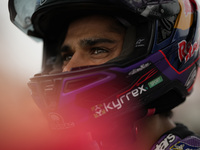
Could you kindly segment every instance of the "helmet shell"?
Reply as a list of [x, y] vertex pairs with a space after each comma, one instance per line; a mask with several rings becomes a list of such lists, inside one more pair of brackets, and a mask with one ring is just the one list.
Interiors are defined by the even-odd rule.
[[[125, 120], [132, 120], [157, 113], [162, 113], [170, 110], [182, 103], [191, 92], [195, 81], [199, 63], [199, 17], [198, 6], [195, 1], [175, 0], [151, 1], [109, 0], [50, 0], [36, 1], [35, 10], [31, 13], [31, 22], [30, 26], [22, 26], [17, 19], [20, 11], [17, 11], [17, 0], [10, 0], [11, 20], [16, 24], [27, 31], [29, 35], [39, 37], [44, 40], [44, 50], [43, 69], [42, 74], [39, 74], [30, 79], [29, 85], [32, 90], [32, 94], [37, 104], [50, 118], [52, 122], [53, 128], [62, 129], [67, 129], [77, 127], [82, 127], [86, 124], [99, 124], [104, 127], [107, 123]], [[63, 30], [59, 30], [69, 23], [72, 18], [82, 15], [88, 15], [93, 13], [107, 14], [127, 20], [132, 26], [136, 26], [137, 30], [135, 40], [132, 39], [133, 36], [128, 37], [125, 43], [135, 42], [132, 51], [123, 57], [98, 66], [94, 66], [74, 68], [71, 72], [67, 72], [54, 74], [49, 74], [55, 61], [50, 61], [56, 57], [55, 47], [58, 43], [55, 37], [58, 37]], [[28, 27], [32, 27], [31, 31]]]

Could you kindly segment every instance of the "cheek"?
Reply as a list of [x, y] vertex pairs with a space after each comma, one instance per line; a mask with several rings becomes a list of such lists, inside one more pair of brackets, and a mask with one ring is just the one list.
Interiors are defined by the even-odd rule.
[[105, 63], [110, 59], [106, 58], [103, 58], [105, 59], [90, 59], [90, 61], [88, 61], [88, 65], [100, 65]]

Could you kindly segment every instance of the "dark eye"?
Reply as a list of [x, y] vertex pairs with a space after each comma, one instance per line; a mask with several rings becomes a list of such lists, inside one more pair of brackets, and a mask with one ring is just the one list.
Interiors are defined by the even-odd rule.
[[68, 55], [66, 54], [62, 56], [62, 60], [63, 62], [71, 60], [72, 56], [73, 55]]
[[108, 53], [109, 51], [103, 48], [97, 47], [93, 48], [92, 47], [91, 54], [96, 55], [103, 53]]

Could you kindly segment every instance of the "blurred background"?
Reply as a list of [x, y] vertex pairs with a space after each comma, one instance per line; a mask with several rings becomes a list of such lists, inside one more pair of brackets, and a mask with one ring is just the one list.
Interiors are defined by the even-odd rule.
[[[7, 4], [7, 0], [1, 0], [0, 3], [1, 7], [0, 12], [0, 95], [0, 146], [3, 142], [6, 146], [5, 142], [11, 141], [17, 144], [21, 141], [29, 141], [34, 139], [37, 140], [39, 134], [41, 138], [46, 135], [46, 130], [47, 124], [40, 111], [34, 103], [30, 95], [27, 85], [29, 78], [40, 71], [42, 59], [42, 42], [38, 42], [34, 41], [28, 37], [20, 31], [10, 22]], [[199, 72], [197, 81], [193, 93], [186, 102], [174, 110], [174, 120], [185, 124], [192, 130], [200, 134], [200, 74]]]
[[14, 148], [12, 147], [17, 147], [18, 149], [25, 150], [25, 149], [29, 150], [29, 148], [25, 148], [26, 146], [31, 145], [30, 143], [42, 142], [41, 138], [46, 137], [47, 126], [46, 121], [43, 117], [40, 111], [35, 104], [30, 96], [30, 92], [27, 86], [27, 82], [29, 81], [29, 78], [40, 71], [42, 58], [42, 43], [34, 41], [28, 37], [20, 31], [10, 22], [8, 10], [8, 0], [0, 0], [0, 7], [1, 5], [0, 14], [0, 150], [9, 150]]

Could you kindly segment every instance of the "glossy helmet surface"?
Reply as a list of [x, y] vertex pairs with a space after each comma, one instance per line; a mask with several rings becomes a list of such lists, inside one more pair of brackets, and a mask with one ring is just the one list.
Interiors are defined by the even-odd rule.
[[[119, 120], [130, 118], [135, 119], [154, 114], [165, 112], [172, 109], [184, 101], [187, 96], [191, 93], [198, 69], [199, 55], [199, 15], [197, 3], [193, 0], [157, 0], [149, 1], [141, 0], [137, 1], [123, 0], [28, 0], [9, 0], [9, 6], [12, 22], [29, 35], [41, 38], [44, 42], [44, 52], [42, 72], [30, 79], [29, 85], [32, 90], [32, 94], [39, 107], [53, 120], [52, 124], [55, 129], [68, 129], [88, 123]], [[90, 66], [74, 68], [69, 72], [60, 72], [54, 69], [59, 59], [55, 50], [59, 42], [57, 39], [71, 19], [83, 15], [93, 14], [95, 13], [109, 15], [120, 19], [127, 28], [127, 31], [122, 52], [120, 56], [104, 64], [97, 66]]]

